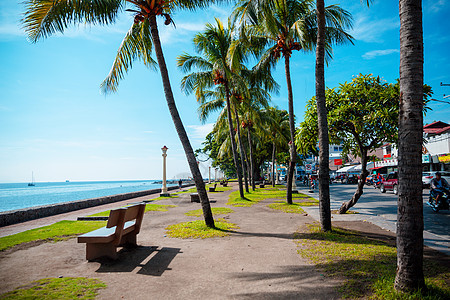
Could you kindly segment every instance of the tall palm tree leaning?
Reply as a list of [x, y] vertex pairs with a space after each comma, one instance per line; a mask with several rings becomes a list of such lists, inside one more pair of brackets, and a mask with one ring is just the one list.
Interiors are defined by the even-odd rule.
[[187, 93], [194, 91], [198, 101], [203, 103], [210, 97], [218, 94], [208, 90], [215, 86], [224, 97], [226, 102], [228, 124], [234, 164], [236, 168], [240, 197], [245, 198], [242, 181], [242, 171], [237, 152], [235, 137], [235, 129], [233, 123], [231, 99], [232, 95], [233, 79], [236, 75], [231, 69], [230, 63], [228, 55], [232, 42], [231, 30], [224, 28], [223, 24], [220, 20], [216, 19], [216, 24], [206, 24], [206, 30], [202, 33], [198, 33], [194, 38], [194, 42], [197, 52], [201, 53], [203, 57], [197, 56], [193, 56], [186, 53], [178, 57], [178, 65], [185, 72], [189, 72], [193, 68], [197, 68], [200, 72], [193, 72], [185, 76], [182, 80], [182, 89]]
[[423, 271], [423, 206], [421, 176], [422, 170], [421, 152], [422, 148], [423, 116], [423, 40], [422, 17], [422, 0], [399, 0], [400, 30], [400, 97], [399, 120], [399, 131], [398, 135], [399, 145], [399, 189], [397, 223], [397, 271], [395, 281], [395, 289], [402, 291], [411, 291], [425, 287]]
[[69, 25], [79, 23], [108, 25], [114, 23], [119, 13], [123, 11], [127, 3], [131, 4], [132, 9], [126, 10], [134, 14], [134, 23], [124, 39], [119, 49], [113, 66], [110, 73], [102, 85], [104, 91], [115, 91], [120, 80], [132, 65], [132, 61], [139, 58], [148, 66], [156, 65], [151, 56], [152, 47], [154, 47], [158, 64], [160, 71], [164, 88], [164, 92], [171, 116], [183, 147], [200, 197], [205, 222], [208, 227], [214, 227], [214, 221], [204, 183], [197, 164], [196, 159], [184, 127], [179, 115], [174, 99], [159, 36], [156, 18], [158, 16], [165, 18], [165, 24], [170, 25], [173, 21], [170, 15], [175, 9], [187, 9], [191, 10], [203, 7], [215, 2], [221, 2], [221, 0], [110, 0], [106, 1], [90, 0], [81, 1], [77, 0], [54, 1], [46, 0], [25, 0], [26, 10], [22, 21], [29, 38], [33, 43], [56, 32], [63, 32]]
[[[316, 0], [317, 28], [316, 62], [315, 69], [315, 80], [318, 123], [319, 151], [319, 207], [321, 230], [323, 231], [327, 231], [331, 230], [331, 216], [330, 203], [329, 180], [329, 142], [325, 92], [325, 81], [324, 72], [326, 32], [325, 7], [324, 0]], [[373, 0], [364, 0], [368, 4]]]
[[[258, 47], [266, 49], [260, 60], [260, 64], [274, 66], [281, 56], [284, 56], [285, 73], [287, 86], [289, 119], [291, 139], [289, 143], [290, 151], [290, 160], [287, 184], [286, 202], [292, 204], [292, 183], [296, 162], [297, 152], [294, 145], [295, 137], [295, 122], [293, 93], [290, 72], [290, 59], [294, 50], [309, 52], [314, 50], [317, 40], [317, 23], [313, 0], [241, 0], [234, 10], [233, 17], [236, 21], [240, 19], [243, 24], [243, 28], [247, 27], [248, 31], [242, 31], [253, 47]], [[351, 41], [351, 37], [345, 32], [346, 28], [351, 27], [351, 17], [349, 13], [338, 6], [332, 5], [324, 8], [324, 19], [328, 25], [324, 29], [323, 41], [324, 47], [324, 55], [331, 59], [331, 43], [341, 44]]]

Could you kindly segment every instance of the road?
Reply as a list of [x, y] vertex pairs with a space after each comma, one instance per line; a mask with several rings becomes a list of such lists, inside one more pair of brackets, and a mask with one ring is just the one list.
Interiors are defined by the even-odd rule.
[[[390, 192], [383, 193], [371, 186], [365, 186], [364, 193], [357, 203], [351, 210], [357, 212], [357, 214], [338, 215], [333, 214], [333, 220], [365, 220], [377, 225], [392, 232], [396, 232], [397, 208], [397, 196]], [[450, 211], [446, 210], [435, 213], [427, 204], [429, 193], [429, 189], [424, 189], [423, 195], [424, 231], [424, 244], [450, 255]], [[330, 186], [331, 210], [337, 210], [341, 206], [342, 202], [349, 200], [356, 190], [356, 184], [350, 185], [337, 183]], [[306, 188], [299, 185], [299, 191], [310, 195], [315, 198], [319, 198], [317, 189], [312, 193]], [[318, 207], [306, 209], [308, 213], [318, 220], [319, 218]]]

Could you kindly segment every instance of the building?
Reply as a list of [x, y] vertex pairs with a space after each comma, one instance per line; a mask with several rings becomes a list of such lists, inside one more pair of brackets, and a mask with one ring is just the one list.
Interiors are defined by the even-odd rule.
[[424, 139], [425, 141], [423, 149], [422, 162], [424, 167], [424, 171], [450, 171], [450, 125], [440, 121], [438, 121], [424, 126]]

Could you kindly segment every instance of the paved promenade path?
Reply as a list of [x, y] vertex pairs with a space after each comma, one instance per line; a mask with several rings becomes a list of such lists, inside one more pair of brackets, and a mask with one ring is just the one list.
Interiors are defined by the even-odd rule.
[[[299, 214], [288, 214], [265, 207], [274, 200], [267, 199], [251, 207], [232, 207], [235, 212], [225, 216], [228, 221], [241, 227], [228, 237], [208, 239], [180, 239], [170, 238], [165, 235], [165, 227], [172, 224], [199, 219], [183, 215], [188, 211], [201, 208], [199, 203], [191, 203], [186, 194], [177, 198], [154, 202], [161, 204], [177, 204], [176, 208], [171, 209], [167, 212], [149, 212], [145, 214], [141, 231], [138, 237], [139, 248], [131, 251], [121, 252], [117, 261], [89, 262], [85, 261], [85, 245], [77, 243], [76, 239], [54, 243], [46, 243], [20, 250], [0, 252], [0, 294], [34, 280], [49, 277], [84, 277], [97, 278], [107, 283], [107, 288], [100, 291], [99, 299], [293, 299], [337, 299], [336, 287], [340, 282], [325, 277], [317, 271], [315, 267], [297, 254], [297, 246], [293, 239], [293, 234], [299, 226], [314, 222], [313, 218]], [[6, 235], [55, 222], [61, 219], [72, 219], [125, 204], [152, 198], [148, 196], [143, 199], [137, 199], [84, 210], [0, 228], [0, 233]], [[224, 192], [208, 193], [213, 207], [225, 207], [230, 191]]]

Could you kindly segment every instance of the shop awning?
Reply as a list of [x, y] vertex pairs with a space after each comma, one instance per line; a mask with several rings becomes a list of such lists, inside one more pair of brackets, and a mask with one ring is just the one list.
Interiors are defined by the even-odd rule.
[[356, 166], [357, 165], [350, 165], [352, 166], [348, 166], [338, 169], [340, 170], [335, 171], [338, 173], [345, 173], [353, 170]]
[[[353, 171], [361, 171], [362, 169], [362, 164], [358, 164], [360, 165], [356, 165], [354, 169], [351, 170]], [[366, 169], [371, 169], [371, 167], [375, 164], [372, 162], [368, 162], [370, 163], [367, 163]]]
[[379, 167], [375, 167], [369, 168], [371, 170], [377, 170], [383, 168], [383, 166]]

